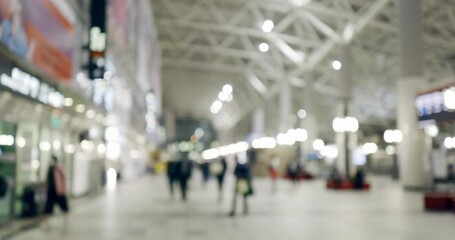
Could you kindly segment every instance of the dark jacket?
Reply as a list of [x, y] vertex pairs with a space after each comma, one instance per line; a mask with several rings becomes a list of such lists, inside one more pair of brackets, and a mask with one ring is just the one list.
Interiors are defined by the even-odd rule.
[[235, 175], [237, 179], [249, 179], [251, 178], [250, 167], [248, 163], [243, 164], [239, 164], [237, 163], [234, 171], [234, 175]]
[[193, 165], [192, 161], [187, 159], [183, 159], [185, 160], [178, 161], [176, 166], [177, 174], [178, 178], [183, 179], [187, 179], [191, 178], [192, 173], [192, 169]]

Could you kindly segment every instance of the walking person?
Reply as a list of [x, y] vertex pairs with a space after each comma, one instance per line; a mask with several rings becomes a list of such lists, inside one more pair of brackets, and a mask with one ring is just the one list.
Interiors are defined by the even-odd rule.
[[210, 171], [212, 175], [216, 177], [219, 192], [218, 199], [221, 202], [223, 198], [223, 187], [225, 175], [227, 168], [227, 162], [225, 158], [223, 157], [217, 160], [216, 160], [210, 164]]
[[200, 164], [200, 168], [202, 173], [203, 178], [202, 180], [202, 184], [203, 188], [206, 188], [207, 184], [210, 179], [210, 165], [209, 161], [205, 160]]
[[[67, 187], [66, 175], [63, 169], [60, 165], [56, 156], [52, 156], [52, 162], [48, 169], [47, 178], [47, 199], [45, 207], [45, 215], [46, 221], [53, 213], [55, 203], [58, 205], [64, 214], [65, 229], [68, 224], [68, 218], [69, 208], [67, 196]], [[46, 228], [49, 229], [48, 222]]]
[[170, 159], [167, 164], [167, 173], [168, 181], [170, 192], [171, 198], [174, 198], [174, 185], [178, 178], [177, 169], [177, 161], [174, 159]]
[[300, 176], [300, 172], [301, 168], [299, 160], [293, 159], [289, 164], [287, 170], [288, 177], [289, 177], [295, 187], [298, 184]]
[[180, 186], [182, 198], [183, 201], [186, 201], [187, 198], [188, 182], [191, 177], [192, 173], [192, 163], [190, 159], [186, 156], [181, 160], [177, 163], [178, 178]]
[[230, 217], [235, 216], [236, 212], [237, 204], [237, 199], [239, 195], [243, 198], [243, 212], [246, 216], [248, 213], [248, 207], [247, 198], [253, 194], [251, 179], [251, 171], [250, 166], [247, 159], [242, 159], [236, 158], [236, 166], [234, 171], [235, 179], [236, 177], [233, 199], [232, 209], [230, 213]]
[[276, 193], [277, 189], [278, 167], [279, 169], [280, 162], [280, 158], [276, 155], [274, 154], [272, 157], [269, 167], [269, 171], [272, 183], [272, 192], [273, 194]]

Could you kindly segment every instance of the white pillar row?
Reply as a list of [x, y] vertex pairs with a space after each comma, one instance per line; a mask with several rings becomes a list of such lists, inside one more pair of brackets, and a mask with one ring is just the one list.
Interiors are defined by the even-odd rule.
[[284, 132], [288, 130], [291, 126], [291, 122], [292, 100], [292, 92], [291, 87], [288, 81], [286, 81], [280, 92], [280, 111], [279, 109], [280, 119], [278, 129], [280, 132]]
[[165, 113], [165, 120], [166, 136], [168, 141], [173, 141], [176, 137], [176, 117], [174, 111], [170, 110], [167, 110]]
[[302, 160], [306, 160], [308, 155], [313, 152], [314, 152], [313, 145], [314, 140], [318, 139], [319, 135], [317, 114], [316, 116], [317, 109], [315, 109], [314, 102], [316, 98], [316, 93], [313, 88], [313, 82], [312, 75], [309, 73], [306, 80], [308, 84], [305, 87], [303, 91], [302, 102], [303, 109], [307, 112], [307, 116], [303, 119], [300, 120], [300, 126], [308, 131], [308, 139], [303, 144], [303, 156]]
[[303, 91], [302, 104], [303, 108], [307, 112], [307, 116], [304, 119], [300, 120], [300, 126], [307, 130], [308, 136], [307, 141], [303, 142], [300, 147], [302, 155], [301, 160], [304, 164], [306, 170], [316, 175], [320, 175], [321, 171], [319, 163], [315, 161], [308, 161], [308, 154], [315, 152], [313, 148], [313, 143], [319, 136], [318, 119], [316, 114], [317, 110], [315, 106], [316, 93], [313, 88], [313, 83], [314, 79], [312, 74], [308, 74], [306, 78], [308, 84], [305, 87]]
[[263, 137], [265, 133], [265, 107], [261, 105], [254, 110], [252, 118], [252, 133], [254, 138], [261, 137]]
[[[342, 65], [339, 73], [338, 86], [340, 90], [340, 100], [337, 107], [337, 113], [336, 111], [338, 117], [345, 117], [351, 115], [349, 110], [352, 98], [352, 88], [351, 81], [352, 73], [351, 75], [352, 60], [350, 52], [350, 45], [348, 44], [341, 45], [340, 57], [339, 61], [340, 61]], [[353, 136], [349, 136], [356, 134], [344, 133], [336, 133], [336, 144], [339, 152], [336, 164], [340, 172], [340, 173], [344, 173], [345, 177], [352, 176], [355, 170], [352, 161], [352, 152], [353, 144], [347, 144]], [[346, 162], [346, 157], [348, 157], [349, 162]], [[347, 172], [348, 170], [349, 167], [349, 173]]]
[[403, 133], [403, 140], [399, 145], [399, 151], [400, 177], [402, 185], [406, 189], [419, 189], [424, 187], [424, 153], [425, 139], [423, 131], [418, 128], [417, 123], [417, 114], [415, 106], [415, 98], [420, 86], [424, 83], [422, 68], [423, 64], [422, 51], [422, 17], [421, 0], [399, 0], [400, 30], [401, 73], [401, 78], [398, 83], [398, 95], [397, 118], [398, 127]]

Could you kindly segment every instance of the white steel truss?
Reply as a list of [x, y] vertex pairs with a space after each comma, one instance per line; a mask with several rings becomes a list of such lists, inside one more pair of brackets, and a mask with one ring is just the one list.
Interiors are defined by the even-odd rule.
[[[290, 0], [151, 0], [158, 29], [164, 67], [175, 70], [179, 68], [191, 69], [195, 71], [209, 71], [221, 74], [234, 74], [242, 79], [237, 79], [246, 90], [241, 92], [248, 96], [238, 96], [244, 101], [224, 113], [213, 116], [206, 105], [197, 106], [205, 109], [206, 115], [201, 117], [210, 117], [218, 127], [230, 128], [259, 105], [272, 98], [279, 92], [283, 83], [289, 82], [296, 88], [305, 87], [308, 80], [323, 97], [338, 97], [336, 85], [337, 73], [330, 66], [331, 61], [339, 58], [338, 49], [341, 44], [352, 44], [355, 68], [353, 72], [354, 92], [354, 104], [359, 110], [358, 117], [366, 121], [381, 119], [387, 120], [394, 117], [395, 83], [399, 76], [398, 21], [396, 1], [388, 0], [304, 0], [302, 6], [297, 6]], [[425, 73], [428, 79], [436, 80], [453, 75], [451, 60], [455, 54], [455, 4], [453, 0], [440, 0], [436, 1], [423, 1], [425, 56]], [[276, 24], [270, 34], [261, 30], [261, 25], [268, 18]], [[266, 53], [258, 51], [259, 43], [267, 43], [271, 49]], [[306, 72], [314, 72], [315, 79], [305, 79]], [[198, 84], [196, 79], [182, 84]], [[185, 103], [185, 99], [168, 101]], [[208, 92], [217, 90], [207, 88]], [[166, 74], [164, 78], [166, 88]], [[172, 98], [177, 96], [164, 96]]]

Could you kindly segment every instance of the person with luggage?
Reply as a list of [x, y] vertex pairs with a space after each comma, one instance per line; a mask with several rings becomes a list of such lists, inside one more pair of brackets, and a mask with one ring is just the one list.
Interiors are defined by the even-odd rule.
[[[47, 198], [45, 206], [45, 215], [46, 221], [53, 213], [54, 205], [58, 205], [64, 214], [64, 218], [65, 226], [66, 227], [68, 223], [68, 218], [69, 208], [67, 196], [67, 178], [62, 166], [58, 162], [57, 156], [52, 156], [52, 162], [48, 169], [47, 178]], [[48, 224], [45, 228], [49, 228]]]
[[249, 163], [247, 158], [240, 158], [236, 157], [236, 166], [234, 171], [235, 179], [236, 177], [232, 208], [230, 214], [231, 217], [235, 216], [236, 212], [237, 204], [237, 199], [240, 194], [243, 200], [243, 212], [246, 216], [249, 212], [247, 198], [252, 195], [253, 191], [251, 179], [251, 171]]
[[227, 168], [227, 162], [224, 156], [221, 158], [216, 160], [210, 164], [210, 171], [213, 176], [215, 176], [217, 181], [219, 193], [218, 198], [219, 201], [222, 201], [223, 197], [223, 187], [225, 175]]

